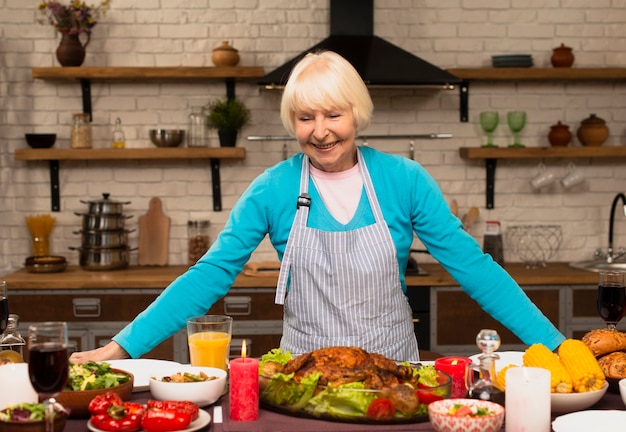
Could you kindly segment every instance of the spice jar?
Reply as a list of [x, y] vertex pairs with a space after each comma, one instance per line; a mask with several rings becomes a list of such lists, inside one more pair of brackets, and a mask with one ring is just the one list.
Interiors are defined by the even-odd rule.
[[188, 223], [188, 264], [193, 265], [209, 250], [209, 232], [210, 220], [190, 220]]
[[577, 132], [577, 137], [584, 146], [601, 146], [607, 139], [609, 135], [609, 130], [604, 119], [598, 117], [594, 114], [591, 114], [587, 119], [582, 120]]
[[71, 148], [92, 148], [92, 129], [89, 118], [89, 114], [85, 113], [77, 113], [73, 115], [73, 122], [71, 134]]
[[112, 136], [112, 148], [125, 148], [125, 136], [123, 131], [121, 127], [121, 119], [118, 117], [115, 122], [115, 127]]
[[572, 138], [572, 134], [569, 129], [569, 126], [558, 121], [557, 124], [551, 126], [548, 135], [548, 139], [552, 147], [553, 146], [567, 146], [570, 142]]
[[568, 68], [572, 66], [574, 62], [575, 58], [572, 52], [572, 48], [568, 47], [562, 44], [560, 46], [553, 49], [553, 53], [550, 60], [553, 67], [560, 68]]
[[208, 147], [208, 134], [205, 111], [203, 106], [193, 106], [189, 116], [187, 142], [188, 147]]

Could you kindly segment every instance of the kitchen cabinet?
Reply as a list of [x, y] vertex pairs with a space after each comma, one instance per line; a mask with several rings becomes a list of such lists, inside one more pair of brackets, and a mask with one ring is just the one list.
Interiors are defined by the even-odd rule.
[[[626, 68], [533, 68], [456, 68], [448, 69], [448, 72], [464, 80], [462, 87], [465, 103], [467, 109], [469, 94], [469, 82], [474, 81], [597, 81], [601, 82], [626, 80]], [[622, 148], [599, 147], [585, 148], [567, 147], [563, 148], [460, 148], [461, 158], [468, 159], [484, 159], [486, 167], [486, 209], [494, 209], [495, 177], [496, 163], [497, 159], [524, 158], [536, 158], [589, 157], [593, 158], [600, 157], [626, 157], [626, 149]]]
[[[37, 67], [32, 69], [32, 78], [55, 81], [64, 80], [78, 80], [81, 85], [83, 105], [83, 112], [92, 115], [91, 92], [91, 84], [92, 80], [103, 81], [138, 81], [142, 82], [181, 81], [224, 80], [226, 84], [226, 93], [228, 98], [235, 98], [235, 80], [261, 78], [264, 72], [262, 67]], [[59, 160], [109, 160], [132, 159], [185, 159], [204, 158], [210, 160], [211, 167], [214, 211], [222, 211], [220, 175], [220, 159], [245, 159], [245, 148], [150, 148], [148, 149], [78, 149], [28, 149], [16, 150], [15, 160], [45, 160], [49, 162], [51, 191], [51, 209], [54, 213], [60, 210], [59, 173]]]
[[463, 147], [458, 150], [461, 158], [468, 160], [484, 160], [486, 171], [486, 208], [490, 209], [494, 208], [495, 184], [495, 178], [496, 164], [498, 159], [543, 159], [566, 158], [626, 158], [626, 147], [617, 146], [581, 147], [571, 147], [533, 147], [517, 148], [505, 147], [501, 148], [481, 147], [471, 148]]

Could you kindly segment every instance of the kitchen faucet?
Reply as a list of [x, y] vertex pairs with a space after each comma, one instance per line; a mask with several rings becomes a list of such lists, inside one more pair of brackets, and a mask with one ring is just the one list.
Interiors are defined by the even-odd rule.
[[612, 203], [610, 214], [609, 227], [609, 235], [607, 253], [604, 255], [601, 249], [596, 250], [595, 254], [597, 257], [606, 258], [606, 262], [610, 264], [616, 259], [626, 254], [626, 250], [620, 247], [616, 253], [613, 252], [614, 219], [615, 211], [618, 202], [621, 198], [623, 205], [623, 212], [626, 217], [626, 196], [622, 193], [618, 193], [615, 197]]

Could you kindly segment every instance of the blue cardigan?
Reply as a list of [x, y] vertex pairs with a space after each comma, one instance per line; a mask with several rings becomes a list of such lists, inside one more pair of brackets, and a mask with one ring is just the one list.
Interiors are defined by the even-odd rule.
[[[415, 233], [431, 254], [484, 310], [509, 329], [526, 344], [543, 343], [553, 351], [565, 338], [531, 301], [513, 279], [488, 254], [484, 254], [479, 245], [463, 228], [459, 219], [453, 215], [436, 182], [419, 163], [401, 156], [387, 154], [368, 147], [360, 147], [385, 218], [396, 246], [399, 269], [405, 269]], [[295, 215], [303, 154], [299, 153], [268, 169], [253, 181], [234, 206], [225, 227], [207, 253], [196, 264], [170, 284], [154, 302], [113, 338], [135, 359], [184, 327], [187, 317], [205, 314], [214, 303], [226, 294], [258, 245], [267, 235], [281, 260]], [[373, 223], [374, 218], [364, 190], [357, 211], [352, 221], [345, 225], [338, 223], [327, 210], [313, 183], [310, 179], [309, 192], [312, 199], [308, 222], [309, 226], [326, 231], [350, 230]], [[402, 288], [406, 290], [404, 274], [400, 273]]]

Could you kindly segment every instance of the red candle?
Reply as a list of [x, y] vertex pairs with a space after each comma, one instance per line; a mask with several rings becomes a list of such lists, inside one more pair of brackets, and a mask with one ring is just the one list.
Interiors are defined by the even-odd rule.
[[246, 348], [244, 339], [242, 346], [242, 358], [230, 360], [230, 388], [229, 392], [230, 410], [230, 419], [236, 421], [252, 421], [257, 420], [259, 412], [259, 387], [258, 383], [259, 369], [259, 363], [258, 359], [250, 358], [246, 358]]
[[471, 364], [472, 360], [466, 357], [450, 356], [436, 359], [434, 364], [435, 368], [450, 375], [452, 380], [451, 398], [465, 398], [467, 391], [466, 375], [467, 373], [467, 366]]

